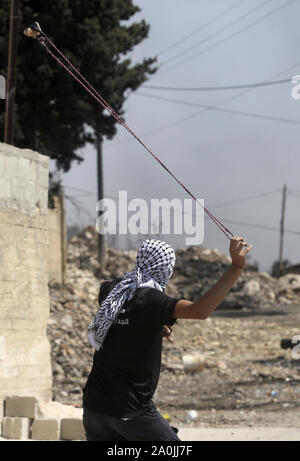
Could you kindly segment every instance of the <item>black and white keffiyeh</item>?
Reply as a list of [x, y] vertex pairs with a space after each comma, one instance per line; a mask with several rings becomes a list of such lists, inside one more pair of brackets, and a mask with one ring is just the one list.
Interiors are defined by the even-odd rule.
[[95, 318], [88, 328], [88, 338], [91, 345], [94, 349], [99, 350], [103, 347], [103, 344], [109, 329], [117, 317], [126, 301], [132, 298], [137, 288], [142, 287], [153, 287], [163, 292], [172, 274], [175, 263], [175, 252], [169, 244], [158, 240], [148, 239], [143, 242], [138, 251], [136, 259], [136, 268], [131, 272], [124, 274], [122, 279], [110, 292], [107, 297], [101, 305]]

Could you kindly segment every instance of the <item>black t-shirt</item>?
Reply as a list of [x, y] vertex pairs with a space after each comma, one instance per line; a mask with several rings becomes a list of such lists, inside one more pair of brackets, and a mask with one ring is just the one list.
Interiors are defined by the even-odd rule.
[[[123, 417], [136, 415], [153, 405], [152, 399], [158, 383], [161, 363], [162, 341], [162, 335], [163, 325], [172, 325], [177, 320], [173, 318], [174, 309], [178, 299], [170, 297], [164, 293], [154, 288], [143, 287], [137, 289], [131, 301], [126, 301], [123, 307], [124, 311], [120, 313], [108, 332], [102, 348], [94, 353], [93, 366], [84, 389], [83, 405], [88, 408], [111, 415]], [[99, 300], [99, 306], [119, 280], [103, 282], [100, 289]]]

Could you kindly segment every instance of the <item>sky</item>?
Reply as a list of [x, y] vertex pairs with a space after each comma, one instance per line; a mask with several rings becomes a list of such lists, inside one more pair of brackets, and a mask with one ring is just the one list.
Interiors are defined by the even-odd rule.
[[[136, 47], [130, 55], [134, 64], [147, 57], [157, 57], [159, 69], [143, 86], [129, 95], [124, 107], [124, 116], [127, 124], [188, 188], [196, 197], [204, 200], [204, 205], [236, 235], [243, 236], [247, 242], [253, 244], [249, 260], [258, 262], [260, 270], [267, 271], [278, 258], [283, 185], [287, 186], [283, 256], [292, 263], [300, 263], [300, 157], [299, 152], [300, 130], [300, 101], [292, 98], [292, 77], [300, 74], [299, 29], [300, 2], [296, 0], [188, 0], [164, 0], [158, 1], [134, 0], [141, 10], [131, 21], [146, 20], [150, 25], [149, 37]], [[113, 140], [103, 142], [104, 197], [117, 197], [120, 191], [127, 191], [128, 199], [139, 198], [149, 201], [153, 198], [185, 199], [190, 197], [123, 127], [119, 125], [117, 134]], [[66, 194], [81, 205], [79, 210], [67, 199], [67, 220], [69, 224], [95, 224], [98, 214], [96, 210], [96, 153], [93, 147], [89, 146], [81, 150], [85, 162], [73, 165], [69, 172], [60, 175]], [[203, 246], [217, 249], [229, 255], [229, 240], [214, 222], [205, 217]], [[145, 85], [184, 88], [235, 86], [290, 78], [287, 83], [250, 88], [212, 91], [174, 91], [146, 88]], [[184, 235], [159, 236], [177, 248], [186, 248]], [[120, 248], [130, 244], [131, 239], [119, 239]], [[181, 102], [168, 101], [164, 99], [174, 99]], [[215, 107], [209, 110], [202, 105]], [[82, 191], [90, 192], [86, 197]]]

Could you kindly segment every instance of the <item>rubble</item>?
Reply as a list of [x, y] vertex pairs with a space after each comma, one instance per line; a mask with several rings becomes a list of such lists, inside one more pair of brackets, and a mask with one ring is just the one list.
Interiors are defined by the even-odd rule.
[[0, 426], [0, 440], [41, 440], [45, 441], [72, 440], [85, 440], [85, 436], [82, 419], [82, 409], [69, 405], [60, 404], [62, 403], [39, 400], [34, 397], [21, 395], [23, 396], [6, 396], [5, 400], [0, 400], [0, 405], [3, 423]]
[[201, 354], [197, 353], [192, 353], [194, 354], [189, 354], [183, 355], [182, 359], [183, 361], [183, 367], [184, 371], [188, 372], [203, 371], [206, 365], [205, 361], [205, 357]]
[[[108, 247], [106, 253], [106, 264], [105, 269], [101, 271], [97, 257], [97, 233], [93, 227], [89, 226], [79, 235], [72, 238], [68, 246], [68, 254], [67, 277], [71, 294], [75, 295], [81, 299], [94, 301], [97, 296], [100, 283], [105, 279], [111, 279], [121, 277], [124, 273], [133, 269], [135, 265], [136, 251], [132, 250], [126, 251], [121, 251]], [[225, 255], [216, 249], [210, 249], [199, 246], [176, 250], [176, 263], [173, 275], [167, 287], [167, 293], [171, 296], [180, 297], [191, 300], [196, 300], [219, 279], [230, 264], [230, 257]], [[273, 306], [274, 302], [283, 304], [296, 303], [300, 300], [300, 275], [294, 274], [288, 274], [278, 279], [273, 277], [267, 273], [257, 271], [255, 267], [247, 265], [237, 282], [219, 308], [234, 309], [251, 308], [263, 308]]]
[[[300, 275], [287, 274], [277, 279], [248, 265], [217, 310], [220, 316], [213, 316], [204, 321], [178, 320], [173, 333], [174, 343], [164, 342], [162, 361], [162, 373], [156, 399], [165, 412], [176, 405], [176, 415], [184, 421], [188, 409], [202, 410], [214, 408], [243, 409], [243, 402], [256, 399], [255, 388], [247, 388], [247, 382], [257, 381], [263, 393], [259, 400], [268, 399], [267, 404], [273, 404], [276, 399], [283, 398], [285, 404], [293, 405], [295, 395], [281, 389], [279, 396], [265, 393], [272, 385], [268, 377], [284, 381], [286, 387], [297, 383], [298, 369], [287, 367], [291, 351], [280, 349], [281, 337], [292, 337], [300, 333], [298, 326], [291, 324], [287, 332], [281, 321], [273, 321], [257, 314], [273, 313], [274, 309], [285, 311], [291, 306], [300, 304]], [[56, 284], [50, 284], [50, 315], [47, 332], [51, 347], [53, 374], [53, 400], [64, 403], [71, 403], [80, 409], [82, 400], [82, 389], [92, 366], [93, 350], [88, 343], [87, 328], [98, 310], [97, 299], [101, 281], [120, 277], [135, 267], [136, 251], [121, 251], [111, 248], [106, 249], [106, 270], [101, 270], [97, 258], [97, 234], [91, 225], [69, 241], [66, 280], [64, 288]], [[200, 247], [190, 247], [184, 250], [177, 250], [174, 272], [166, 291], [169, 295], [194, 301], [200, 298], [222, 275], [230, 263], [230, 258], [217, 250]], [[197, 363], [195, 372], [187, 370], [194, 358]], [[236, 316], [221, 317], [222, 312], [234, 312]], [[242, 317], [245, 311], [257, 317]], [[242, 387], [238, 384], [232, 386], [232, 382], [244, 382]], [[285, 381], [287, 370], [290, 381]]]
[[195, 410], [191, 410], [187, 412], [186, 418], [186, 422], [189, 423], [193, 421], [196, 421], [198, 418], [198, 414]]

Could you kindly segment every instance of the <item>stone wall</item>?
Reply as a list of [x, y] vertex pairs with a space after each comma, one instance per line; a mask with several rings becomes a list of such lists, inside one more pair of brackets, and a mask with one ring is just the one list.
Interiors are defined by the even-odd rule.
[[52, 398], [52, 382], [50, 348], [46, 333], [47, 323], [49, 316], [48, 269], [48, 170], [49, 158], [27, 149], [19, 149], [0, 142], [0, 400], [9, 395], [30, 395], [47, 400]]
[[48, 218], [49, 240], [49, 256], [48, 260], [49, 266], [49, 282], [57, 282], [61, 285], [64, 285], [67, 252], [66, 250], [67, 244], [65, 212], [64, 198], [61, 194], [59, 196], [53, 196], [54, 208], [49, 209]]

